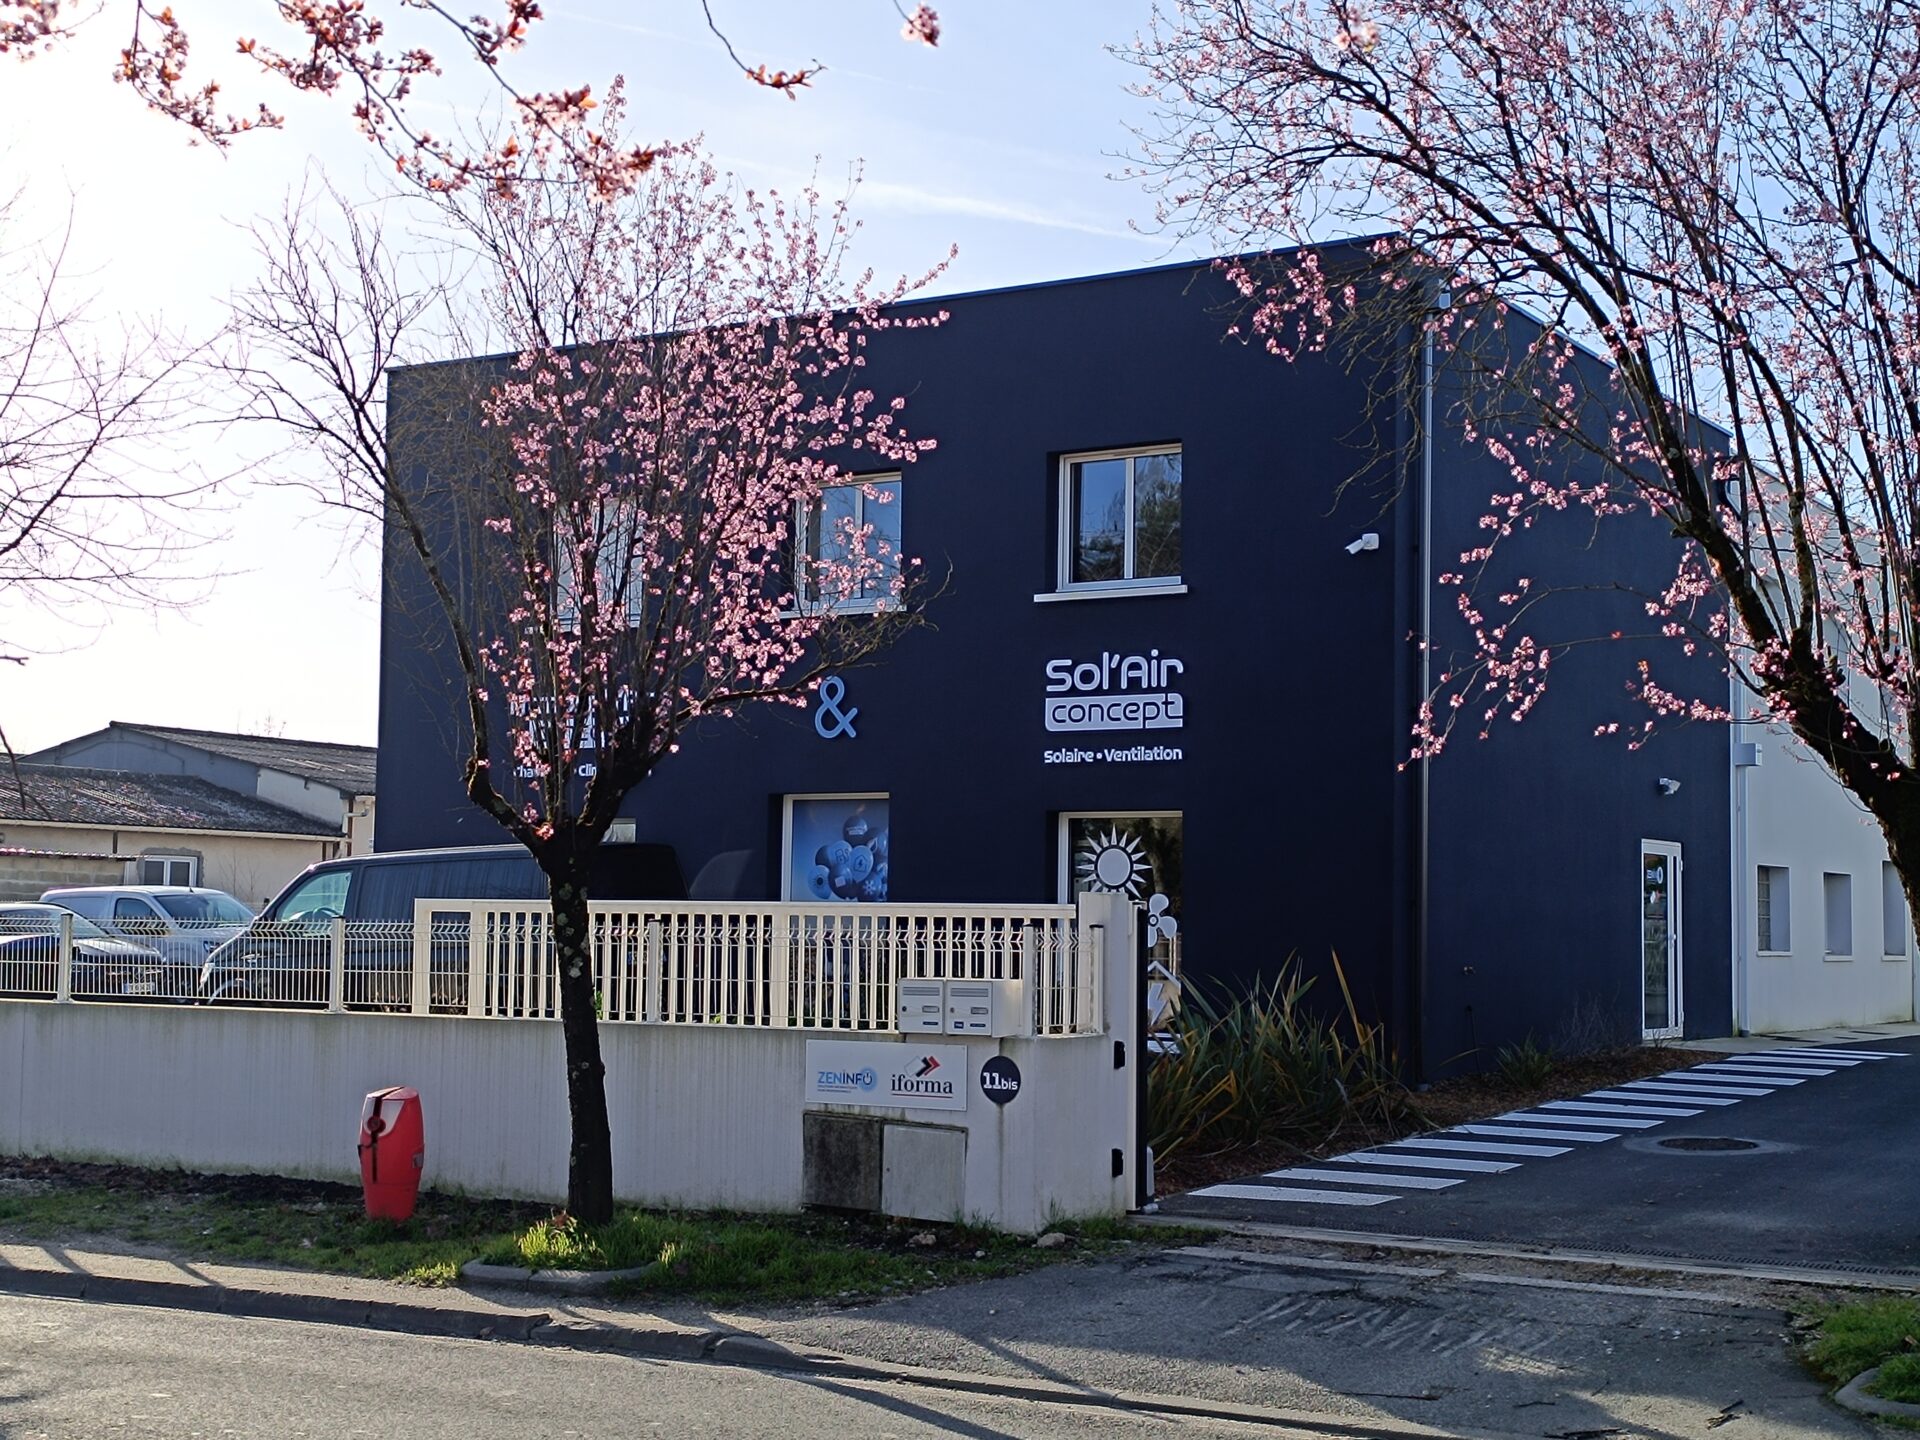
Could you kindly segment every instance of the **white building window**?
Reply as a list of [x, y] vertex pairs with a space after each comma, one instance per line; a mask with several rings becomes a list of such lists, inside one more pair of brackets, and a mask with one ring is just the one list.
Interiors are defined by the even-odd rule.
[[1179, 585], [1182, 572], [1182, 451], [1176, 446], [1063, 456], [1060, 475], [1060, 542], [1058, 588], [1062, 591], [1095, 591]]
[[1897, 867], [1891, 861], [1882, 863], [1883, 956], [1893, 959], [1905, 958], [1908, 950], [1908, 905]]
[[890, 882], [890, 836], [889, 797], [884, 794], [853, 795], [797, 795], [786, 797], [784, 813], [782, 900], [839, 903], [878, 903], [888, 901]]
[[1792, 947], [1790, 926], [1789, 871], [1785, 867], [1761, 865], [1757, 872], [1757, 930], [1758, 950], [1763, 953], [1789, 953]]
[[873, 610], [895, 595], [901, 566], [902, 490], [899, 475], [867, 476], [858, 482], [823, 488], [818, 503], [803, 505], [798, 518], [799, 558], [795, 580], [797, 593], [804, 607], [822, 606], [839, 613]]
[[1825, 954], [1835, 957], [1850, 957], [1853, 953], [1852, 898], [1851, 875], [1828, 872], [1823, 875], [1823, 889], [1825, 917]]
[[585, 538], [598, 538], [594, 567], [596, 604], [603, 618], [624, 605], [629, 629], [641, 625], [644, 609], [643, 558], [631, 508], [622, 508], [604, 517], [592, 536], [572, 535], [568, 525], [557, 524], [553, 535], [556, 629], [567, 634], [578, 629], [582, 596], [578, 576], [579, 545]]
[[141, 857], [141, 885], [192, 886], [197, 882], [197, 861], [195, 857], [153, 854]]

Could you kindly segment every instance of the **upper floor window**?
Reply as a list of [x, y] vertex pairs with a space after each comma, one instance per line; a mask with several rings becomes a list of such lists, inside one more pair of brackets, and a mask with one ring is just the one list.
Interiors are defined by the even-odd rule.
[[[604, 623], [624, 608], [628, 628], [642, 624], [644, 605], [643, 565], [640, 539], [631, 505], [608, 506], [594, 526], [590, 538], [597, 542], [594, 567], [596, 605]], [[580, 581], [580, 552], [585, 536], [570, 533], [572, 527], [556, 524], [554, 538], [555, 621], [558, 631], [569, 634], [579, 629], [583, 596]]]
[[798, 529], [801, 543], [796, 588], [804, 607], [822, 606], [840, 612], [871, 610], [895, 594], [901, 563], [901, 483], [899, 475], [883, 475], [822, 489], [818, 502], [802, 506]]
[[1176, 445], [1065, 456], [1062, 460], [1059, 587], [1092, 589], [1179, 583], [1182, 569], [1181, 515], [1182, 453]]

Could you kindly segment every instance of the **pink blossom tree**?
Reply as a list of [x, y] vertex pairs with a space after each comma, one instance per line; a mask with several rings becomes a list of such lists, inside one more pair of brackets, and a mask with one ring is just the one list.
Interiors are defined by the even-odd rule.
[[[406, 173], [438, 187], [511, 178], [516, 173], [516, 153], [472, 147], [422, 124], [415, 114], [419, 88], [442, 75], [447, 54], [479, 66], [509, 98], [521, 123], [553, 143], [577, 145], [575, 159], [601, 184], [616, 187], [651, 163], [655, 151], [645, 145], [610, 146], [605, 132], [584, 123], [595, 103], [590, 86], [536, 92], [520, 89], [504, 67], [544, 17], [538, 0], [499, 0], [497, 11], [465, 17], [436, 0], [266, 0], [258, 11], [266, 30], [239, 36], [232, 44], [241, 74], [301, 93], [345, 97], [359, 130]], [[263, 99], [237, 111], [227, 108], [223, 80], [188, 75], [193, 67], [190, 34], [173, 5], [127, 0], [109, 7], [131, 22], [113, 79], [128, 86], [149, 108], [185, 126], [196, 138], [222, 148], [249, 131], [282, 128], [285, 118]], [[72, 0], [0, 0], [0, 58], [28, 59], [68, 39], [86, 18]], [[713, 0], [697, 0], [708, 27], [742, 76], [757, 85], [792, 98], [826, 69], [816, 61], [787, 70], [742, 59], [714, 14]], [[910, 12], [893, 0], [906, 41], [933, 47], [940, 38], [939, 16], [923, 3]]]
[[[1507, 470], [1476, 545], [1442, 567], [1470, 641], [1440, 659], [1411, 755], [1433, 757], [1462, 722], [1478, 733], [1533, 710], [1564, 647], [1541, 622], [1552, 575], [1519, 576], [1496, 559], [1511, 540], [1554, 511], [1659, 516], [1681, 543], [1672, 583], [1641, 598], [1648, 621], [1635, 642], [1643, 717], [1599, 727], [1638, 740], [1662, 717], [1757, 720], [1789, 727], [1879, 822], [1912, 904], [1920, 895], [1919, 632], [1920, 414], [1920, 31], [1902, 6], [1865, 0], [1809, 7], [1782, 0], [1585, 0], [1540, 7], [1471, 0], [1168, 0], [1130, 51], [1158, 120], [1141, 131], [1141, 169], [1158, 191], [1161, 221], [1242, 251], [1353, 236], [1356, 264], [1336, 271], [1311, 253], [1272, 254], [1227, 265], [1246, 302], [1242, 332], [1284, 355], [1364, 332], [1378, 339], [1384, 310], [1410, 342], [1471, 373], [1486, 404], [1454, 418]], [[1658, 672], [1649, 641], [1718, 656], [1736, 683], [1701, 694]], [[1600, 478], [1572, 482], [1560, 461], [1570, 449], [1595, 458]], [[1599, 352], [1606, 372], [1579, 357], [1577, 342]]]
[[[820, 512], [823, 489], [910, 464], [934, 442], [907, 434], [901, 398], [883, 398], [862, 383], [869, 336], [944, 318], [886, 311], [938, 273], [882, 287], [846, 274], [848, 204], [744, 191], [692, 147], [662, 147], [649, 170], [617, 193], [582, 181], [578, 147], [527, 137], [513, 184], [428, 192], [439, 221], [475, 259], [477, 287], [431, 295], [409, 289], [379, 234], [352, 208], [332, 240], [295, 210], [268, 247], [268, 277], [242, 304], [250, 353], [231, 368], [261, 414], [293, 425], [329, 459], [339, 501], [384, 518], [458, 667], [466, 796], [532, 853], [550, 882], [572, 1132], [567, 1208], [590, 1223], [611, 1215], [611, 1155], [588, 928], [589, 862], [628, 794], [703, 721], [758, 704], [803, 705], [825, 673], [867, 659], [914, 622], [912, 565], [863, 526], [802, 547], [795, 531]], [[433, 310], [478, 299], [508, 358], [429, 365], [382, 377], [416, 345]], [[455, 331], [456, 354], [481, 352], [472, 331]]]

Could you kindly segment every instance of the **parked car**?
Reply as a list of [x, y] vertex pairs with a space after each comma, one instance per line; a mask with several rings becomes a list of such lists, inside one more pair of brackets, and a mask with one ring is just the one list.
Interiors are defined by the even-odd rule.
[[171, 964], [198, 972], [208, 954], [234, 936], [253, 920], [255, 912], [226, 892], [204, 887], [152, 885], [60, 887], [43, 892], [40, 901], [64, 907], [90, 920], [107, 932], [159, 950]]
[[56, 992], [60, 931], [63, 917], [72, 919], [73, 951], [71, 987], [75, 999], [127, 998], [192, 1000], [196, 995], [191, 968], [173, 965], [155, 948], [113, 936], [86, 918], [55, 905], [22, 902], [0, 904], [0, 996], [52, 998]]
[[[517, 844], [363, 855], [316, 864], [289, 883], [247, 928], [208, 954], [198, 982], [201, 995], [210, 1001], [317, 1005], [327, 1002], [333, 921], [344, 918], [345, 1002], [356, 1007], [404, 1008], [410, 1004], [415, 900], [545, 900], [548, 882], [529, 853]], [[685, 881], [674, 850], [665, 844], [604, 844], [596, 854], [588, 888], [594, 899], [685, 899]], [[434, 1010], [465, 1010], [467, 936], [459, 920], [437, 924], [431, 939], [430, 1000]]]

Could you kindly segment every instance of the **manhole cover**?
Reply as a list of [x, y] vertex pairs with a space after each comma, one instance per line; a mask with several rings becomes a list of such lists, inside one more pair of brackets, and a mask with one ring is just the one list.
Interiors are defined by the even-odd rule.
[[1755, 1150], [1761, 1148], [1758, 1142], [1739, 1138], [1716, 1136], [1683, 1136], [1662, 1139], [1656, 1142], [1659, 1148], [1683, 1151], [1715, 1151], [1726, 1152]]

